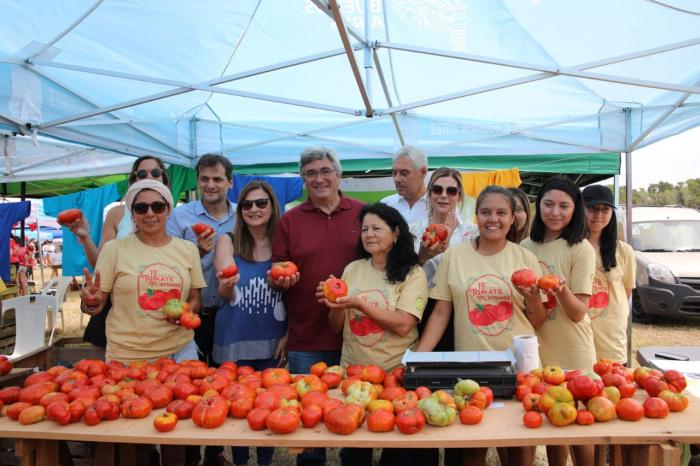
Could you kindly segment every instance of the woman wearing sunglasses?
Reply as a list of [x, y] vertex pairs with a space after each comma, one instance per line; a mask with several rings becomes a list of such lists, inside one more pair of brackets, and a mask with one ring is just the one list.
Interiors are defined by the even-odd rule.
[[[212, 355], [215, 362], [234, 361], [239, 365], [251, 366], [257, 370], [277, 367], [285, 355], [287, 327], [286, 313], [281, 293], [268, 287], [267, 274], [271, 266], [273, 234], [280, 216], [278, 202], [273, 189], [267, 182], [253, 181], [242, 188], [236, 210], [237, 220], [233, 232], [222, 236], [217, 240], [214, 264], [219, 282], [219, 293], [226, 301], [216, 315], [213, 350]], [[271, 465], [274, 449], [270, 447], [258, 447], [257, 452], [257, 465]], [[232, 452], [235, 465], [247, 464], [249, 457], [248, 447], [233, 447]], [[221, 270], [235, 264], [239, 272], [233, 277], [225, 277]]]
[[192, 331], [168, 321], [161, 311], [167, 300], [178, 299], [188, 303], [192, 312], [198, 312], [200, 301], [200, 288], [206, 287], [202, 274], [198, 250], [189, 242], [169, 236], [165, 230], [167, 219], [173, 207], [173, 199], [167, 186], [154, 180], [143, 180], [131, 185], [125, 196], [126, 207], [133, 218], [134, 232], [122, 239], [116, 239], [105, 244], [98, 258], [93, 279], [86, 270], [86, 286], [81, 289], [81, 311], [92, 316], [100, 313], [109, 295], [112, 300], [112, 309], [107, 319], [107, 361], [116, 360], [127, 364], [134, 361], [153, 360], [163, 357], [173, 357], [177, 359], [198, 359]]
[[[115, 238], [120, 239], [132, 233], [133, 225], [131, 213], [122, 202], [108, 211], [103, 224], [99, 247], [94, 243], [90, 235], [90, 226], [85, 217], [66, 227], [76, 235], [83, 246], [89, 263], [94, 268], [97, 262], [97, 258], [105, 243]], [[137, 181], [145, 179], [151, 179], [162, 183], [167, 186], [168, 180], [163, 161], [156, 157], [148, 155], [137, 158], [133, 164], [128, 180], [130, 186]], [[105, 323], [111, 304], [109, 300], [100, 314], [89, 320], [83, 336], [84, 340], [102, 348], [106, 347]]]
[[[160, 358], [173, 358], [178, 362], [198, 359], [197, 347], [194, 341], [194, 332], [179, 325], [164, 315], [162, 309], [168, 300], [175, 299], [187, 302], [192, 312], [198, 312], [200, 307], [200, 289], [206, 286], [203, 276], [197, 247], [190, 242], [169, 236], [166, 232], [167, 219], [173, 208], [174, 201], [169, 189], [159, 181], [144, 179], [131, 185], [125, 196], [125, 207], [132, 217], [134, 226], [133, 232], [125, 237], [107, 242], [98, 256], [94, 277], [85, 269], [85, 286], [80, 292], [82, 312], [94, 316], [102, 311], [108, 297], [111, 298], [112, 307], [106, 322], [107, 338], [106, 361], [118, 361], [126, 365], [138, 361], [154, 361]], [[185, 446], [162, 446], [163, 464], [184, 463]], [[145, 450], [136, 454], [148, 454]]]

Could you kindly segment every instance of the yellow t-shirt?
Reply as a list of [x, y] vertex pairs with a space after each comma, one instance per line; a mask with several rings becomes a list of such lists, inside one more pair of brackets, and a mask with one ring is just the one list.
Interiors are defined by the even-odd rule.
[[[588, 315], [578, 322], [573, 322], [558, 302], [556, 307], [549, 312], [547, 320], [536, 330], [540, 346], [540, 355], [543, 365], [557, 365], [566, 369], [590, 370], [595, 362], [595, 352], [592, 327]], [[595, 264], [595, 251], [588, 241], [584, 240], [571, 246], [562, 238], [546, 243], [536, 243], [527, 238], [520, 244], [535, 254], [539, 260], [542, 272], [561, 275], [566, 279], [568, 288], [575, 294], [591, 295]]]
[[511, 285], [510, 278], [513, 272], [522, 268], [529, 268], [536, 271], [539, 266], [536, 257], [530, 252], [516, 244], [508, 242], [503, 250], [497, 254], [490, 256], [481, 255], [474, 248], [474, 243], [470, 241], [449, 248], [446, 252], [436, 274], [434, 287], [430, 291], [429, 298], [452, 302], [454, 311], [454, 331], [455, 351], [501, 351], [511, 347], [513, 336], [523, 334], [534, 335], [534, 329], [525, 314], [525, 302], [523, 296]]
[[596, 355], [596, 359], [607, 358], [617, 361], [625, 362], [627, 358], [627, 330], [629, 310], [626, 288], [633, 289], [635, 284], [635, 265], [634, 254], [631, 247], [622, 241], [618, 241], [616, 253], [616, 267], [607, 272], [604, 271], [600, 254], [596, 253], [596, 269], [590, 301], [588, 314], [593, 329]]
[[[351, 262], [345, 269], [342, 278], [349, 284], [349, 295], [358, 295], [368, 302], [388, 312], [405, 311], [420, 320], [427, 301], [427, 280], [423, 269], [418, 266], [413, 267], [403, 282], [393, 284], [387, 281], [384, 272], [375, 270], [370, 263], [370, 259], [362, 259]], [[363, 365], [374, 364], [386, 370], [390, 370], [398, 366], [406, 350], [415, 347], [418, 341], [418, 332], [415, 326], [404, 338], [382, 328], [359, 310], [352, 308], [346, 310], [343, 331], [343, 339], [341, 365], [359, 364]]]
[[111, 293], [112, 307], [106, 321], [106, 334], [107, 338], [106, 359], [127, 363], [140, 360], [152, 360], [162, 357], [169, 357], [181, 350], [192, 340], [194, 332], [166, 321], [160, 310], [167, 299], [176, 298], [186, 301], [191, 288], [204, 288], [206, 284], [203, 278], [198, 250], [194, 244], [178, 238], [172, 238], [170, 243], [161, 247], [152, 247], [144, 244], [133, 233], [123, 239], [116, 239], [106, 243], [98, 258], [96, 269], [100, 271], [101, 291]]

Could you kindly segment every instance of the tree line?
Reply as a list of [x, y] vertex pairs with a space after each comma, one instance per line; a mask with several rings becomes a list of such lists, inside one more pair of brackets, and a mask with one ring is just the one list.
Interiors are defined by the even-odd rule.
[[[694, 178], [674, 184], [668, 182], [662, 181], [650, 184], [647, 188], [634, 189], [632, 195], [634, 206], [651, 206], [680, 205], [691, 208], [700, 209], [700, 178]], [[626, 195], [626, 186], [620, 186], [620, 199], [623, 203]], [[612, 190], [613, 186], [607, 186]]]

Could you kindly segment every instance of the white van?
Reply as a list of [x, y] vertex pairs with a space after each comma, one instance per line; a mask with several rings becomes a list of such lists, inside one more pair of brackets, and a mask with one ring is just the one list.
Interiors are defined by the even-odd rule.
[[670, 206], [672, 207], [632, 207], [632, 237], [630, 243], [635, 251], [636, 261], [636, 288], [633, 294], [633, 317], [634, 321], [650, 323], [660, 316], [700, 317], [700, 212], [689, 208]]

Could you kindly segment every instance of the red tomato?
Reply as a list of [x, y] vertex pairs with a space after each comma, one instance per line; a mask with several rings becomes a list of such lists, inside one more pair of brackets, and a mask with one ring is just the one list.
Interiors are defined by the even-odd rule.
[[377, 409], [369, 414], [367, 418], [367, 427], [370, 432], [389, 432], [394, 430], [395, 421], [395, 417], [393, 413], [385, 409]]
[[156, 417], [153, 422], [155, 429], [160, 432], [167, 432], [173, 430], [176, 426], [178, 421], [178, 417], [175, 413], [164, 412]]
[[179, 320], [179, 324], [183, 327], [189, 329], [195, 329], [201, 326], [201, 319], [198, 313], [191, 312], [184, 312], [181, 316]]
[[[302, 425], [306, 428], [313, 428], [319, 423], [323, 416], [323, 410], [320, 405], [316, 404], [310, 404], [302, 407], [301, 420]], [[311, 392], [307, 397], [313, 393], [321, 393], [319, 392]]]
[[358, 429], [358, 423], [354, 413], [349, 410], [347, 405], [345, 406], [339, 406], [328, 411], [324, 416], [324, 422], [328, 430], [336, 434], [343, 435], [349, 435]]
[[467, 425], [473, 425], [478, 424], [482, 421], [483, 417], [483, 411], [477, 407], [469, 405], [461, 410], [459, 415], [461, 423]]
[[399, 431], [404, 434], [414, 434], [422, 430], [426, 421], [425, 417], [421, 411], [416, 408], [408, 408], [397, 414], [395, 422]]
[[542, 424], [542, 416], [539, 412], [533, 411], [529, 411], [524, 414], [523, 418], [523, 422], [526, 427], [531, 428], [539, 428]]
[[337, 301], [335, 299], [346, 296], [348, 293], [348, 287], [347, 283], [343, 280], [338, 278], [329, 278], [323, 282], [323, 294], [324, 298], [333, 303]]
[[590, 425], [595, 422], [595, 418], [592, 412], [587, 410], [578, 410], [577, 415], [575, 422], [580, 425]]
[[199, 236], [209, 231], [214, 231], [214, 228], [209, 225], [202, 223], [197, 223], [193, 225], [192, 224], [191, 228], [195, 235]]
[[270, 272], [270, 278], [276, 281], [282, 278], [291, 277], [298, 272], [298, 268], [293, 262], [289, 261], [279, 262], [272, 265]]
[[9, 360], [6, 356], [2, 355], [0, 355], [0, 377], [5, 375], [11, 371], [13, 367], [12, 361]]
[[208, 398], [204, 398], [195, 405], [192, 412], [192, 419], [195, 425], [204, 428], [214, 428], [223, 424], [227, 416], [229, 409], [225, 400], [218, 396]]
[[524, 268], [515, 271], [511, 276], [511, 281], [515, 286], [527, 288], [531, 287], [537, 283], [537, 278], [534, 271], [528, 268]]
[[429, 247], [437, 243], [445, 241], [448, 235], [448, 230], [445, 225], [441, 224], [429, 224], [422, 236], [422, 241], [427, 242]]
[[122, 405], [122, 415], [126, 418], [142, 418], [148, 416], [152, 410], [153, 406], [151, 400], [147, 398], [142, 397], [138, 397], [127, 401]]
[[274, 433], [279, 434], [288, 434], [293, 432], [298, 428], [300, 420], [298, 414], [293, 409], [285, 408], [278, 408], [273, 411], [267, 416], [266, 423], [267, 427]]
[[83, 217], [83, 212], [79, 209], [69, 209], [63, 211], [59, 213], [57, 219], [58, 223], [62, 226], [67, 226], [80, 219]]
[[668, 415], [670, 410], [667, 402], [662, 399], [655, 397], [651, 397], [644, 401], [643, 405], [644, 411], [645, 416], [651, 418], [664, 418]]
[[61, 425], [67, 425], [71, 420], [71, 414], [69, 404], [65, 401], [54, 401], [46, 407], [46, 417], [51, 420]]
[[220, 271], [223, 278], [230, 278], [235, 276], [239, 271], [238, 267], [235, 263], [224, 268]]
[[548, 291], [560, 286], [560, 278], [556, 275], [551, 274], [547, 274], [540, 277], [537, 282], [538, 286], [541, 290]]
[[246, 418], [250, 428], [253, 430], [257, 431], [265, 429], [266, 425], [266, 420], [270, 413], [271, 413], [271, 409], [261, 408], [255, 408], [249, 412]]
[[616, 413], [618, 417], [624, 420], [629, 421], [637, 421], [641, 419], [644, 415], [644, 409], [642, 405], [637, 401], [631, 398], [623, 398], [615, 405]]

